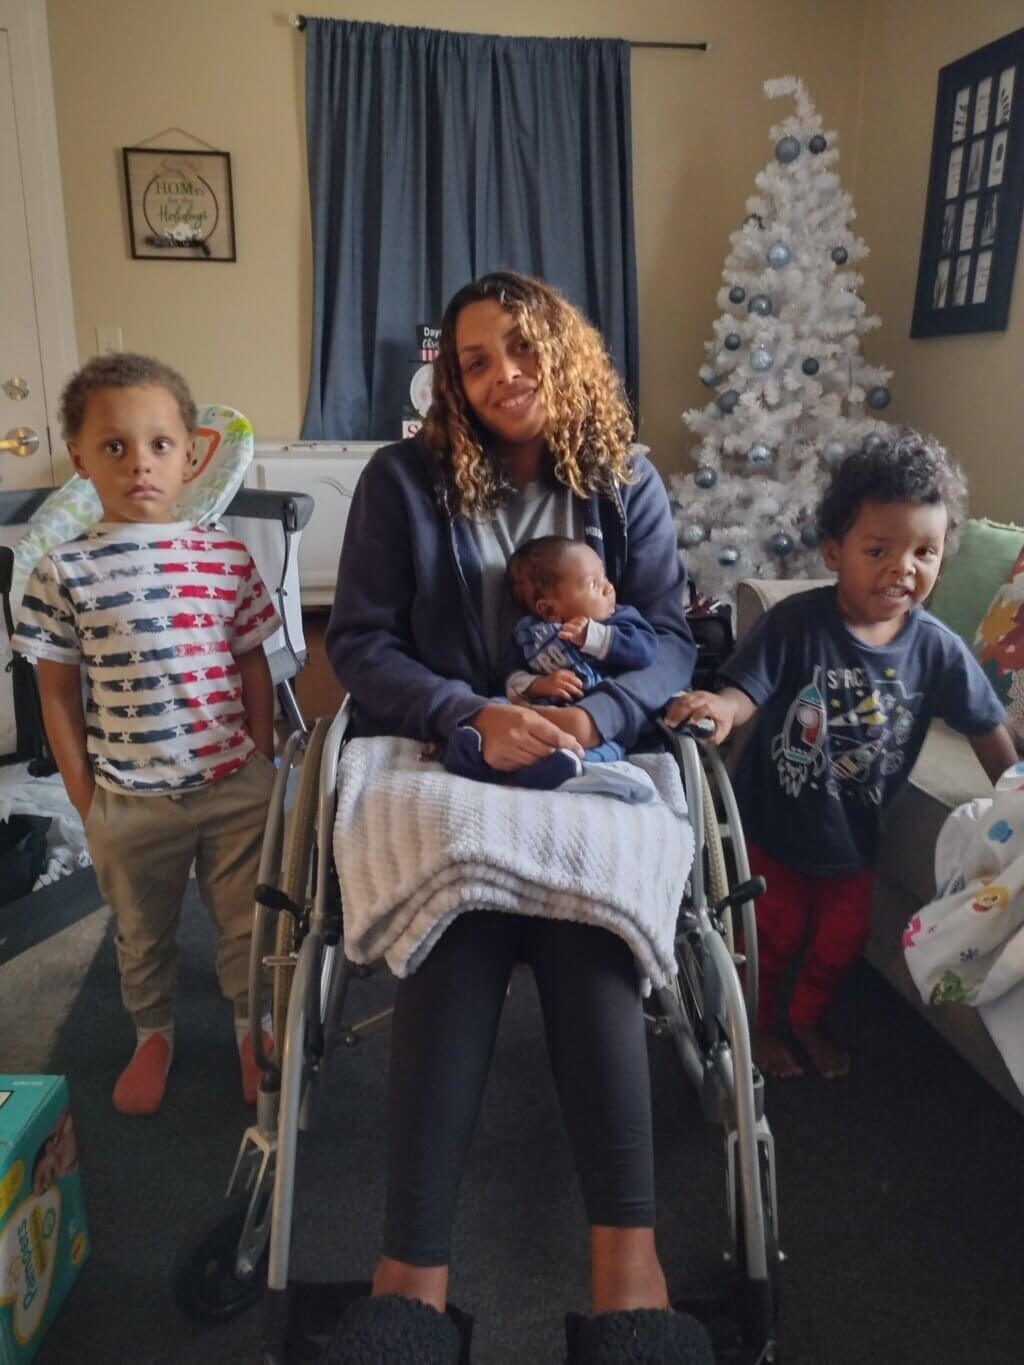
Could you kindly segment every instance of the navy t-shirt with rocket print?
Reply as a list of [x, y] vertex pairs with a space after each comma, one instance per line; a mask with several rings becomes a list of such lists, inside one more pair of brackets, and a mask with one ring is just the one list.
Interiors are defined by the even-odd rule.
[[839, 876], [854, 872], [874, 862], [884, 809], [907, 781], [933, 717], [968, 735], [985, 734], [1004, 720], [1004, 711], [976, 660], [960, 637], [922, 608], [914, 608], [900, 634], [886, 646], [868, 646], [851, 633], [839, 613], [834, 586], [802, 592], [781, 602], [761, 618], [721, 673], [722, 680], [743, 690], [759, 707], [750, 737], [740, 757], [734, 783], [747, 837], [779, 862], [812, 875]]
[[97, 783], [110, 789], [144, 795], [184, 790], [223, 778], [245, 765], [255, 749], [247, 728], [237, 656], [257, 647], [279, 627], [279, 619], [246, 545], [222, 529], [196, 527], [186, 523], [99, 523], [79, 539], [60, 546], [42, 558], [27, 583], [12, 642], [26, 657], [85, 667], [87, 749]]

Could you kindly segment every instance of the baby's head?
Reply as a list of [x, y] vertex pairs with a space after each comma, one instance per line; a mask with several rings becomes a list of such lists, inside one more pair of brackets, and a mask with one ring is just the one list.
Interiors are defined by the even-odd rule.
[[564, 622], [581, 616], [600, 621], [607, 619], [615, 609], [616, 599], [614, 588], [607, 578], [603, 563], [597, 554], [585, 543], [559, 536], [543, 536], [527, 542], [515, 551], [508, 563], [509, 589], [514, 601], [525, 611], [551, 622]]
[[825, 564], [839, 576], [839, 595], [846, 615], [865, 624], [897, 619], [927, 597], [935, 583], [945, 548], [954, 546], [966, 507], [966, 486], [962, 475], [939, 444], [906, 427], [889, 440], [851, 454], [836, 468], [818, 509], [817, 518]]
[[171, 510], [184, 482], [192, 436], [197, 424], [197, 411], [186, 381], [174, 370], [155, 358], [131, 353], [116, 353], [92, 358], [68, 382], [61, 397], [60, 410], [62, 429], [75, 470], [94, 484], [107, 520], [123, 522], [158, 522], [171, 520]]

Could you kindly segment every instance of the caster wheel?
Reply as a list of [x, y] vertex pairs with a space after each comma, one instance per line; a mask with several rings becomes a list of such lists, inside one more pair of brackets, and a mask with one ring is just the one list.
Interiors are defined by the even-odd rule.
[[256, 1302], [262, 1290], [262, 1259], [253, 1274], [243, 1279], [236, 1274], [236, 1255], [248, 1207], [248, 1199], [233, 1201], [222, 1209], [218, 1217], [185, 1243], [179, 1251], [173, 1272], [173, 1293], [176, 1306], [189, 1318], [202, 1323], [219, 1323], [228, 1321], [246, 1310]]

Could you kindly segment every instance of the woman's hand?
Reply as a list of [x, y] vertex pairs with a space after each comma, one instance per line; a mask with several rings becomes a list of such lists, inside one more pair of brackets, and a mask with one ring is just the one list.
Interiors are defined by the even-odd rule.
[[595, 747], [603, 743], [603, 737], [589, 713], [583, 708], [574, 706], [557, 708], [541, 706], [534, 706], [530, 708], [535, 714], [549, 719], [563, 730], [569, 732], [584, 749]]
[[481, 734], [483, 759], [497, 771], [513, 771], [527, 766], [561, 748], [567, 748], [582, 758], [583, 747], [567, 726], [560, 724], [569, 710], [494, 704], [482, 708], [467, 721]]
[[550, 674], [539, 676], [529, 687], [525, 695], [532, 701], [538, 701], [543, 698], [553, 698], [570, 702], [584, 696], [583, 683], [571, 669], [559, 669]]
[[664, 718], [667, 725], [674, 728], [684, 723], [709, 717], [715, 724], [715, 732], [710, 738], [711, 743], [719, 745], [727, 738], [736, 722], [737, 708], [731, 693], [719, 694], [703, 691], [690, 691], [674, 697], [666, 709]]

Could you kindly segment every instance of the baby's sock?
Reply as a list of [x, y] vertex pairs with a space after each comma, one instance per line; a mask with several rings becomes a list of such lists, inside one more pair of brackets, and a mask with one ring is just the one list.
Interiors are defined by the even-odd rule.
[[586, 766], [570, 749], [560, 748], [549, 755], [536, 761], [527, 767], [510, 772], [500, 774], [500, 779], [505, 785], [518, 786], [539, 790], [550, 790], [560, 788], [568, 781], [579, 776]]
[[[248, 1017], [236, 1015], [234, 1021], [235, 1035], [240, 1057], [243, 1098], [247, 1104], [255, 1103], [261, 1074], [254, 1058]], [[261, 1020], [264, 1052], [269, 1058], [273, 1050], [272, 1023], [269, 1014], [264, 1014]]]
[[561, 791], [579, 794], [601, 794], [633, 804], [647, 803], [654, 800], [657, 794], [653, 781], [643, 769], [627, 761], [583, 763], [581, 776], [571, 778], [560, 787]]
[[127, 1115], [151, 1115], [158, 1111], [164, 1095], [167, 1077], [173, 1056], [174, 1040], [173, 1025], [162, 1029], [137, 1028], [137, 1040], [135, 1052], [118, 1079], [113, 1092], [113, 1105], [118, 1112]]

